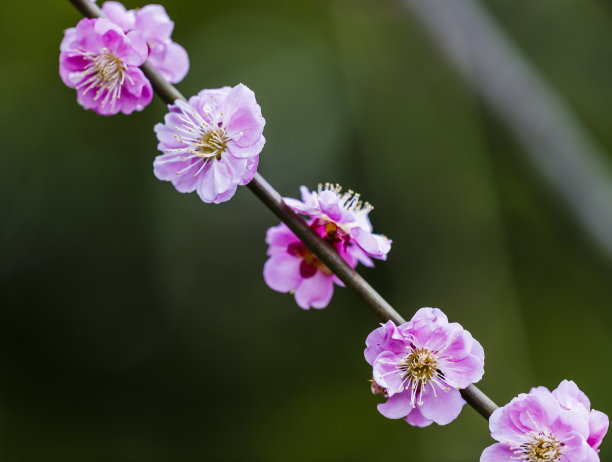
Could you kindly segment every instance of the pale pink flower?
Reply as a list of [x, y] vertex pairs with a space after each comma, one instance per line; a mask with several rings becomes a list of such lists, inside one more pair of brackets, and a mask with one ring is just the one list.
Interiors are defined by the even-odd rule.
[[423, 427], [435, 422], [440, 425], [445, 425], [456, 419], [465, 403], [459, 390], [479, 381], [484, 373], [484, 352], [479, 342], [457, 323], [450, 323], [442, 311], [436, 308], [420, 308], [410, 321], [399, 326], [389, 321], [373, 331], [366, 340], [365, 358], [373, 367], [373, 378], [377, 385], [386, 391], [387, 401], [378, 405], [378, 410], [386, 417], [393, 419], [403, 418], [411, 425]]
[[174, 26], [174, 22], [170, 20], [163, 6], [159, 5], [148, 5], [137, 10], [135, 14], [134, 30], [140, 32], [147, 42], [149, 49], [148, 62], [167, 80], [171, 83], [178, 83], [185, 77], [189, 69], [189, 59], [186, 50], [180, 45], [172, 40], [171, 36]]
[[173, 105], [169, 105], [169, 113], [165, 115], [164, 124], [156, 124], [155, 129], [159, 143], [157, 148], [165, 154], [157, 156], [154, 162], [154, 173], [158, 179], [171, 182], [179, 192], [191, 192], [195, 190], [204, 202], [217, 203], [229, 200], [234, 194], [238, 185], [244, 185], [250, 182], [255, 174], [260, 153], [265, 143], [263, 132], [265, 122], [255, 98], [255, 94], [242, 83], [232, 88], [228, 87], [212, 90], [203, 90], [185, 102], [178, 99]]
[[499, 442], [485, 449], [480, 459], [481, 462], [494, 462], [515, 460], [553, 462], [598, 462], [599, 458], [597, 449], [608, 428], [608, 417], [599, 411], [591, 411], [588, 399], [573, 382], [564, 380], [555, 391], [551, 392], [544, 387], [533, 388], [528, 394], [521, 394], [506, 405], [494, 411], [489, 420], [491, 436]]
[[88, 19], [84, 17], [75, 28], [66, 30], [64, 38], [60, 46], [60, 76], [66, 85], [77, 90], [77, 100], [84, 107], [103, 115], [109, 115], [121, 112], [128, 114], [136, 110], [141, 110], [150, 103], [153, 94], [151, 84], [138, 67], [145, 61], [148, 52], [146, 43], [140, 34], [136, 32], [124, 33], [121, 28], [105, 18]]

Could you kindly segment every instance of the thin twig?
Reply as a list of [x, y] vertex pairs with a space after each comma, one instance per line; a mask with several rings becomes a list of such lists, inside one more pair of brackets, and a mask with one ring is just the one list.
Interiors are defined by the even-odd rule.
[[[304, 219], [290, 209], [283, 201], [281, 196], [258, 172], [253, 179], [247, 186], [281, 221], [285, 223], [324, 264], [335, 273], [342, 282], [356, 293], [382, 321], [392, 320], [397, 325], [406, 322], [402, 317], [367, 281], [348, 265], [329, 243], [324, 240], [310, 228]], [[156, 93], [165, 103], [170, 104], [179, 99], [186, 100], [179, 91], [162, 77], [148, 62], [140, 67], [151, 82]], [[474, 409], [487, 419], [497, 407], [494, 402], [475, 386], [471, 385], [461, 391], [462, 396]], [[103, 17], [102, 10], [89, 0], [69, 0], [85, 17]]]

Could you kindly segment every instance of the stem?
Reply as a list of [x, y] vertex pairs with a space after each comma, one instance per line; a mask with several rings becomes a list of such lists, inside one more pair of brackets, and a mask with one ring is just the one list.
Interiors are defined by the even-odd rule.
[[[360, 275], [348, 265], [329, 243], [322, 239], [317, 233], [312, 230], [304, 220], [284, 203], [281, 195], [257, 172], [253, 179], [247, 186], [278, 218], [288, 226], [317, 257], [343, 281], [345, 285], [355, 292], [381, 320], [386, 321], [390, 320], [398, 325], [406, 322], [398, 312]], [[151, 82], [156, 93], [166, 104], [171, 104], [178, 99], [185, 100], [184, 96], [172, 85], [165, 80], [149, 63], [145, 62], [140, 68]], [[494, 402], [475, 386], [471, 385], [461, 391], [463, 398], [478, 412], [487, 419], [497, 407]], [[97, 17], [103, 17], [103, 13], [97, 5], [89, 0], [69, 0], [84, 16], [92, 18]]]

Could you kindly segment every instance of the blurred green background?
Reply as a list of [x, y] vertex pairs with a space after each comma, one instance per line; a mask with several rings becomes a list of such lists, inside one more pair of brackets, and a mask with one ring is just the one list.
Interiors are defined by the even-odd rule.
[[[379, 416], [367, 382], [371, 371], [362, 356], [364, 339], [379, 322], [351, 292], [338, 288], [327, 310], [301, 311], [290, 296], [267, 289], [261, 275], [265, 254], [264, 231], [278, 221], [243, 187], [231, 201], [217, 206], [202, 204], [195, 194], [182, 195], [152, 175], [152, 161], [157, 152], [152, 126], [163, 119], [164, 105], [157, 99], [142, 113], [104, 118], [77, 106], [74, 91], [63, 86], [57, 72], [61, 33], [81, 18], [66, 0], [39, 0], [35, 2], [3, 2], [0, 18], [0, 65], [2, 160], [0, 239], [0, 453], [2, 462], [187, 461], [388, 461], [473, 462], [491, 441], [486, 422], [469, 407], [450, 426], [419, 429]], [[501, 405], [537, 384], [554, 388], [564, 378], [574, 379], [600, 411], [612, 412], [611, 340], [612, 265], [588, 239], [530, 165], [506, 131], [473, 96], [408, 12], [392, 0], [241, 0], [225, 2], [167, 0], [164, 5], [176, 24], [174, 38], [190, 52], [191, 71], [179, 88], [188, 97], [201, 89], [244, 83], [255, 91], [268, 125], [259, 170], [284, 196], [297, 196], [299, 186], [331, 180], [358, 191], [376, 207], [371, 216], [376, 230], [395, 240], [388, 261], [360, 272], [407, 318], [420, 306], [437, 306], [466, 327], [486, 347], [486, 374], [479, 386]], [[524, 52], [562, 94], [596, 138], [612, 153], [612, 9], [609, 1], [545, 0], [539, 2], [490, 0], [485, 3]], [[612, 460], [610, 436], [601, 451], [602, 460]]]

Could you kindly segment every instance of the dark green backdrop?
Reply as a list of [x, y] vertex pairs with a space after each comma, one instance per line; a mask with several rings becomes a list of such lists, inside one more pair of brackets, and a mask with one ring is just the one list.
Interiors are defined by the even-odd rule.
[[[474, 462], [490, 440], [486, 422], [468, 406], [451, 426], [419, 429], [380, 417], [368, 389], [369, 368], [362, 356], [364, 338], [379, 322], [353, 294], [339, 288], [326, 311], [301, 311], [290, 296], [269, 291], [260, 275], [265, 258], [264, 231], [278, 221], [243, 187], [230, 203], [203, 205], [195, 195], [182, 195], [152, 175], [152, 161], [157, 152], [152, 126], [161, 120], [166, 108], [157, 98], [142, 114], [105, 118], [79, 108], [73, 91], [63, 86], [56, 71], [62, 30], [77, 23], [79, 15], [66, 0], [4, 1], [0, 15], [0, 130], [1, 136], [0, 229], [0, 455], [3, 462], [362, 461]], [[361, 271], [407, 319], [420, 306], [437, 306], [468, 328], [486, 349], [486, 375], [480, 384], [500, 405], [534, 385], [556, 386], [564, 377], [574, 379], [600, 411], [612, 412], [609, 335], [612, 318], [612, 266], [586, 237], [523, 156], [516, 144], [470, 93], [411, 16], [392, 0], [281, 1], [166, 1], [165, 6], [176, 23], [174, 38], [187, 48], [193, 66], [179, 89], [185, 93], [243, 82], [255, 91], [267, 123], [259, 170], [283, 195], [296, 196], [300, 185], [333, 180], [358, 191], [376, 207], [371, 216], [376, 229], [395, 240], [388, 262]], [[600, 142], [612, 152], [612, 9], [606, 0], [493, 1], [486, 3], [523, 50], [567, 100]], [[612, 439], [603, 443], [602, 460], [612, 460]]]

